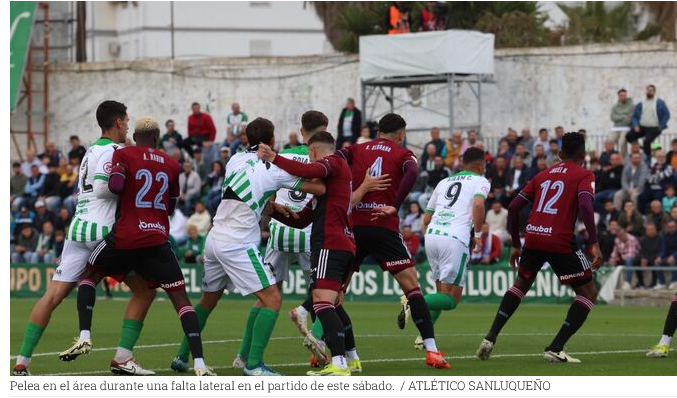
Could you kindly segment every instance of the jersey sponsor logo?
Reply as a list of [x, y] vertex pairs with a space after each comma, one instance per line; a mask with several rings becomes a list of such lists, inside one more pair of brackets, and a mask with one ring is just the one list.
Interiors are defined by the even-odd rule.
[[164, 289], [168, 289], [180, 287], [185, 285], [185, 280], [179, 280], [181, 281], [177, 281], [170, 283], [164, 283], [160, 284], [161, 288]]
[[362, 202], [358, 202], [356, 205], [356, 209], [359, 210], [364, 210], [364, 209], [368, 210], [382, 208], [387, 206], [386, 204], [373, 202], [366, 202], [368, 203]]
[[537, 225], [527, 224], [526, 229], [526, 231], [532, 233], [542, 235], [551, 235], [553, 231], [553, 227], [544, 227], [540, 225]]
[[559, 277], [560, 281], [563, 281], [576, 278], [581, 277], [585, 275], [585, 272], [584, 271], [577, 273], [573, 274], [563, 275]]
[[386, 266], [388, 267], [402, 265], [406, 265], [411, 263], [411, 260], [409, 259], [406, 259], [402, 260], [390, 261], [386, 262]]
[[110, 174], [112, 170], [112, 163], [110, 162], [106, 162], [105, 164], [104, 162], [103, 169], [105, 173]]
[[159, 231], [163, 233], [164, 234], [166, 234], [166, 227], [162, 224], [158, 222], [147, 222], [140, 220], [138, 226], [141, 231]]

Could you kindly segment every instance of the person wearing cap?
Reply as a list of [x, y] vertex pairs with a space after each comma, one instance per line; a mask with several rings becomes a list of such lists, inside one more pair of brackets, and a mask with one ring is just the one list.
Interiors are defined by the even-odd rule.
[[52, 212], [47, 209], [44, 200], [38, 200], [35, 204], [35, 215], [32, 221], [34, 227], [39, 231], [37, 232], [42, 232], [42, 227], [45, 222], [50, 222], [53, 226], [56, 221], [56, 215]]
[[635, 142], [640, 138], [644, 137], [644, 151], [648, 159], [651, 155], [651, 144], [667, 127], [667, 123], [670, 117], [670, 113], [664, 100], [655, 97], [656, 93], [656, 87], [652, 84], [646, 87], [646, 97], [644, 101], [639, 103], [635, 106], [631, 121], [632, 125], [632, 130], [625, 135], [628, 142]]
[[227, 147], [223, 147], [220, 149], [220, 153], [219, 160], [225, 168], [225, 166], [228, 162], [230, 158], [230, 149]]
[[345, 106], [340, 115], [337, 129], [336, 148], [342, 148], [344, 142], [355, 143], [360, 135], [362, 123], [362, 117], [361, 112], [355, 105], [355, 100], [352, 98], [348, 98]]

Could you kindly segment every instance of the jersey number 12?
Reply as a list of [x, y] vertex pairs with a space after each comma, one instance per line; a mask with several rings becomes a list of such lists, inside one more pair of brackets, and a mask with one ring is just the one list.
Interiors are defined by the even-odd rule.
[[[541, 212], [546, 214], [557, 215], [558, 209], [554, 207], [556, 203], [559, 199], [564, 191], [564, 182], [557, 180], [553, 182], [552, 180], [546, 180], [540, 184], [541, 189], [541, 194], [538, 205], [536, 211]], [[546, 202], [545, 198], [549, 191], [555, 191], [554, 195]]]

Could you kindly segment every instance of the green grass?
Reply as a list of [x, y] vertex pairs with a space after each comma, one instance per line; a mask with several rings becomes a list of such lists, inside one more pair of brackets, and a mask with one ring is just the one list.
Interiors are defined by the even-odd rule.
[[[597, 306], [579, 332], [567, 345], [567, 350], [582, 359], [583, 364], [550, 364], [543, 361], [540, 354], [561, 325], [568, 307], [561, 305], [523, 305], [505, 327], [494, 350], [494, 358], [483, 363], [472, 356], [492, 321], [498, 305], [462, 304], [454, 311], [443, 313], [436, 325], [438, 346], [451, 357], [452, 369], [446, 372], [425, 367], [422, 353], [413, 349], [412, 342], [417, 333], [412, 324], [405, 331], [398, 330], [395, 321], [398, 310], [397, 303], [349, 302], [346, 307], [352, 318], [365, 375], [670, 375], [674, 375], [677, 368], [677, 355], [664, 359], [647, 359], [644, 354], [660, 337], [667, 308]], [[60, 374], [65, 373], [105, 375], [116, 345], [126, 302], [98, 300], [92, 332], [95, 352], [70, 363], [59, 362], [56, 354], [33, 357], [32, 374]], [[229, 367], [238, 349], [242, 329], [250, 302], [223, 300], [211, 316], [203, 334], [206, 361], [222, 375], [241, 375], [240, 371]], [[134, 355], [140, 363], [165, 375], [172, 374], [168, 367], [175, 353], [181, 334], [180, 324], [169, 302], [157, 301], [151, 309]], [[307, 362], [309, 355], [302, 346], [299, 334], [285, 314], [296, 303], [286, 302], [266, 353], [266, 362], [287, 375], [303, 375], [308, 369]], [[67, 300], [56, 310], [35, 354], [58, 352], [68, 347], [77, 332], [77, 318], [74, 300]], [[28, 315], [35, 300], [11, 300], [11, 353], [18, 353]]]

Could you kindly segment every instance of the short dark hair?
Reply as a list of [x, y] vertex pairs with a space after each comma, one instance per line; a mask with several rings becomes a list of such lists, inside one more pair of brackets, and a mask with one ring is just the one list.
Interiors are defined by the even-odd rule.
[[200, 104], [197, 102], [193, 102], [191, 105], [192, 108], [194, 106], [197, 105], [199, 106]]
[[379, 132], [386, 134], [392, 134], [406, 127], [406, 122], [400, 115], [393, 113], [388, 113], [380, 119], [378, 124]]
[[655, 92], [656, 90], [656, 86], [652, 84], [650, 84], [646, 87], [649, 88], [653, 88]]
[[550, 139], [549, 142], [549, 144], [553, 144], [554, 143], [559, 145], [559, 141], [558, 140], [553, 138], [554, 139]]
[[69, 137], [69, 141], [76, 140], [80, 141], [78, 140], [80, 140], [78, 136], [76, 135], [72, 135]]
[[175, 122], [171, 119], [169, 119], [165, 122], [165, 126], [167, 126], [170, 122], [173, 123]]
[[624, 92], [627, 93], [627, 90], [624, 88], [620, 88], [622, 89], [618, 90], [617, 94], [620, 94]]
[[580, 156], [585, 153], [585, 136], [578, 132], [570, 132], [565, 134], [562, 139], [562, 143], [561, 150], [563, 157], [570, 158], [575, 158]]
[[123, 119], [127, 114], [127, 107], [123, 104], [119, 102], [111, 100], [108, 100], [101, 103], [98, 107], [96, 113], [96, 117], [98, 124], [103, 130], [107, 130], [113, 127], [117, 119]]
[[249, 142], [249, 146], [252, 147], [262, 143], [266, 144], [270, 144], [274, 136], [274, 124], [270, 120], [263, 118], [259, 117], [247, 124], [246, 131], [246, 135]]
[[565, 129], [561, 126], [557, 126], [556, 128], [555, 126], [555, 130], [561, 129]]
[[329, 133], [325, 131], [321, 132], [319, 132], [315, 134], [310, 138], [308, 142], [308, 146], [310, 146], [316, 143], [335, 145], [335, 140], [333, 136]]
[[21, 167], [21, 164], [18, 162], [13, 162], [12, 167]]
[[464, 165], [465, 165], [482, 160], [483, 161], [485, 157], [485, 152], [482, 150], [478, 148], [474, 147], [470, 147], [464, 152], [463, 157], [463, 161]]
[[542, 128], [539, 130], [539, 134], [542, 132], [546, 132], [547, 134], [548, 130], [546, 128]]
[[317, 129], [321, 127], [326, 128], [328, 125], [328, 120], [327, 116], [323, 113], [315, 110], [311, 110], [306, 112], [302, 115], [301, 122], [304, 131], [308, 134], [314, 133]]

